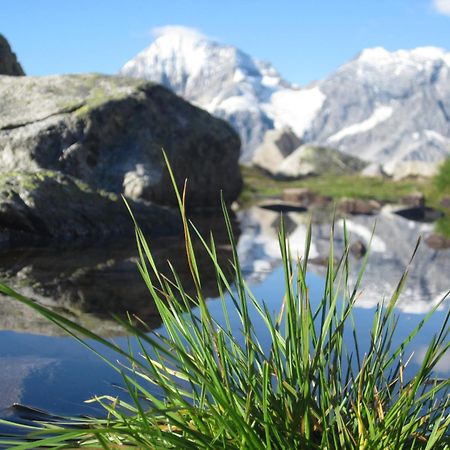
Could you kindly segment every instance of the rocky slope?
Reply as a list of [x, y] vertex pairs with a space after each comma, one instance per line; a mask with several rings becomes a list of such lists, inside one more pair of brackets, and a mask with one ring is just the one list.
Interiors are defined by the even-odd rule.
[[436, 48], [420, 48], [409, 51], [388, 52], [382, 48], [366, 49], [354, 60], [344, 65], [326, 79], [316, 85], [326, 98], [307, 132], [303, 137], [307, 141], [322, 143], [368, 160], [382, 163], [385, 171], [392, 175], [396, 170], [397, 166], [414, 161], [433, 163], [440, 160], [450, 153], [450, 54]]
[[4, 36], [0, 34], [0, 75], [21, 76], [25, 74], [21, 66], [16, 57], [15, 53], [13, 53], [11, 48], [8, 42]]
[[141, 199], [169, 205], [175, 204], [175, 198], [163, 161], [161, 149], [165, 148], [180, 185], [188, 178], [189, 205], [193, 207], [218, 206], [221, 188], [227, 202], [233, 201], [240, 192], [241, 180], [238, 163], [240, 141], [235, 132], [224, 122], [189, 104], [160, 85], [118, 77], [94, 75], [62, 75], [45, 77], [0, 77], [0, 166], [2, 172], [48, 170], [61, 172], [83, 181], [93, 188], [124, 195], [133, 199]]
[[301, 90], [283, 79], [270, 64], [260, 62], [234, 47], [218, 43], [192, 30], [176, 27], [166, 27], [150, 46], [123, 66], [120, 73], [133, 77], [157, 81], [217, 116], [227, 119], [240, 134], [243, 144], [241, 160], [250, 163], [254, 151], [262, 141], [267, 130], [290, 127], [304, 143], [335, 148], [369, 161], [383, 164], [383, 170], [390, 175], [401, 169], [405, 174], [425, 171], [431, 173], [435, 163], [450, 153], [450, 54], [438, 48], [420, 48], [409, 51], [389, 52], [380, 48], [364, 50], [356, 59], [345, 64], [327, 78]]

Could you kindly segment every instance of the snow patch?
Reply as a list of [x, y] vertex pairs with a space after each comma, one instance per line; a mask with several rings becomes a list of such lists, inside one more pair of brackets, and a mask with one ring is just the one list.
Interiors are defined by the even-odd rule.
[[280, 90], [273, 93], [270, 99], [270, 103], [263, 105], [264, 110], [274, 121], [276, 129], [289, 127], [300, 137], [303, 135], [314, 119], [325, 101], [326, 97], [318, 87], [308, 89], [298, 90], [286, 89]]
[[196, 39], [194, 40], [203, 39], [207, 39], [207, 37], [201, 32], [195, 28], [178, 25], [167, 25], [169, 26], [164, 26], [152, 28], [151, 33], [156, 39], [163, 36], [172, 35], [176, 35], [183, 38]]
[[378, 106], [373, 113], [369, 118], [363, 121], [349, 126], [341, 130], [328, 138], [328, 142], [335, 142], [339, 141], [348, 136], [366, 132], [374, 128], [379, 124], [385, 121], [390, 118], [393, 112], [393, 108], [389, 106]]

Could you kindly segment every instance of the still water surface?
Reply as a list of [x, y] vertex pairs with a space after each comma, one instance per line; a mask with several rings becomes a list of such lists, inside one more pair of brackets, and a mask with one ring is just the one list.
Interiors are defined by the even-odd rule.
[[[87, 327], [120, 343], [126, 344], [126, 337], [109, 315], [130, 311], [142, 318], [154, 328], [161, 326], [159, 318], [136, 268], [137, 257], [134, 242], [130, 240], [107, 245], [92, 245], [85, 247], [26, 249], [5, 252], [0, 255], [0, 277], [21, 292], [63, 313]], [[0, 415], [8, 418], [14, 414], [10, 407], [14, 403], [21, 403], [61, 414], [96, 413], [95, 407], [82, 402], [96, 394], [120, 394], [120, 379], [99, 358], [25, 307], [9, 299], [0, 298]], [[381, 213], [377, 216], [356, 216], [346, 220], [351, 242], [359, 241], [367, 245], [376, 221], [376, 228], [362, 290], [355, 313], [356, 322], [362, 345], [369, 342], [369, 331], [375, 307], [380, 300], [392, 294], [409, 260], [418, 237], [432, 232], [432, 225], [409, 221], [390, 213]], [[260, 208], [252, 208], [237, 214], [236, 229], [240, 258], [248, 281], [257, 297], [267, 303], [269, 310], [278, 311], [283, 295], [283, 276], [277, 241], [278, 213]], [[408, 283], [398, 304], [399, 322], [397, 339], [404, 337], [450, 288], [450, 250], [432, 250], [423, 242], [412, 265]], [[189, 278], [184, 260], [183, 244], [179, 238], [150, 240], [157, 261], [164, 268], [167, 258], [173, 262], [184, 281], [189, 285]], [[411, 363], [412, 370], [420, 363], [432, 334], [437, 331], [450, 305], [447, 300], [410, 347], [414, 354]], [[291, 211], [284, 216], [293, 254], [302, 255], [309, 216]], [[318, 262], [329, 254], [330, 224], [313, 224], [311, 257]], [[211, 217], [196, 221], [204, 233], [213, 228], [224, 262], [231, 255], [221, 218]], [[205, 285], [212, 313], [218, 318], [221, 314], [221, 303], [215, 299], [214, 279], [206, 257], [200, 257], [200, 264], [208, 280]], [[319, 301], [322, 292], [325, 269], [319, 264], [311, 264], [308, 278], [312, 301]], [[450, 373], [450, 355], [446, 355], [435, 370], [440, 377], [448, 377]], [[336, 223], [335, 252], [338, 256], [343, 249], [342, 220]], [[351, 278], [355, 281], [362, 260], [352, 256]]]

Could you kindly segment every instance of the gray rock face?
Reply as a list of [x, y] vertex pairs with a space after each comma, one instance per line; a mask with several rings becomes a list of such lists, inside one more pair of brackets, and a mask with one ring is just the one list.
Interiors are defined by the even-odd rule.
[[165, 149], [180, 186], [188, 178], [188, 204], [192, 207], [206, 207], [219, 205], [219, 191], [222, 190], [226, 202], [232, 202], [240, 192], [242, 182], [238, 165], [240, 141], [236, 133], [226, 123], [191, 105], [161, 86], [125, 78], [94, 75], [63, 75], [44, 77], [0, 77], [0, 163], [3, 171], [32, 171], [43, 169], [61, 172], [82, 180], [94, 188], [116, 193], [123, 193], [133, 199], [142, 199], [169, 205], [175, 204], [175, 197], [163, 161], [161, 149]]
[[354, 60], [344, 65], [326, 79], [321, 81], [317, 85], [326, 98], [314, 121], [304, 137], [308, 141], [329, 145], [369, 161], [382, 163], [384, 171], [390, 175], [394, 175], [401, 170], [403, 176], [418, 174], [422, 170], [407, 163], [414, 162], [423, 162], [433, 166], [450, 152], [450, 54], [436, 48], [420, 48], [409, 51], [400, 51], [391, 53], [381, 48], [366, 49]]
[[[86, 184], [70, 176], [50, 171], [41, 171], [33, 173], [15, 172], [0, 175], [0, 247], [6, 247], [17, 244], [34, 243], [44, 243], [48, 241], [95, 238], [122, 235], [132, 235], [132, 221], [124, 204], [117, 195], [101, 191], [95, 191]], [[130, 201], [130, 205], [139, 223], [149, 232], [160, 234], [173, 234], [179, 225], [177, 215], [167, 208], [141, 202]]]
[[256, 166], [264, 170], [269, 173], [273, 174], [274, 172], [283, 161], [287, 157], [298, 147], [301, 145], [301, 141], [291, 129], [282, 129], [280, 130], [270, 130], [266, 132], [262, 143], [255, 151], [252, 162]]
[[331, 148], [302, 145], [284, 159], [274, 172], [275, 176], [281, 178], [297, 178], [314, 175], [319, 175], [327, 173], [336, 174], [345, 174], [354, 173], [360, 171], [366, 164], [360, 159]]
[[0, 75], [23, 76], [25, 74], [21, 66], [16, 57], [15, 53], [13, 53], [11, 48], [8, 42], [4, 36], [0, 34]]
[[286, 179], [294, 179], [314, 175], [318, 175], [326, 173], [342, 174], [358, 172], [367, 165], [360, 159], [331, 148], [319, 147], [307, 145], [301, 145], [300, 139], [289, 129], [283, 129], [281, 130], [271, 130], [267, 131], [263, 142], [256, 150], [252, 162], [256, 166], [275, 177]]

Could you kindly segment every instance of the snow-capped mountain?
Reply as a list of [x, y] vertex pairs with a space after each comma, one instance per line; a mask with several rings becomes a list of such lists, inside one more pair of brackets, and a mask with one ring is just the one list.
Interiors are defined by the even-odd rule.
[[393, 172], [398, 162], [416, 160], [434, 163], [450, 153], [450, 54], [441, 49], [430, 47], [424, 47], [408, 51], [389, 52], [381, 48], [365, 49], [357, 58], [342, 66], [326, 79], [316, 84], [325, 97], [322, 106], [303, 138], [307, 141], [318, 142], [341, 150], [368, 160], [383, 163], [387, 172]]
[[147, 79], [161, 83], [193, 103], [230, 122], [240, 134], [242, 142], [242, 161], [250, 161], [253, 151], [262, 141], [265, 132], [270, 129], [291, 126], [298, 135], [302, 135], [308, 128], [315, 113], [323, 103], [324, 97], [317, 88], [307, 89], [299, 89], [286, 82], [270, 64], [255, 59], [235, 47], [218, 43], [191, 29], [180, 27], [165, 27], [159, 30], [157, 38], [150, 46], [124, 65], [120, 71], [122, 75]]
[[230, 122], [240, 134], [242, 141], [242, 162], [249, 162], [255, 149], [262, 141], [266, 130], [290, 127], [304, 142], [330, 146], [370, 161], [381, 163], [388, 172], [394, 171], [398, 162], [414, 160], [434, 162], [441, 159], [450, 152], [450, 54], [441, 49], [426, 47], [408, 51], [389, 52], [381, 48], [366, 49], [355, 59], [342, 66], [327, 78], [304, 88], [300, 88], [285, 81], [271, 65], [255, 59], [235, 47], [221, 44], [191, 29], [180, 27], [164, 27], [150, 46], [124, 65], [120, 72], [123, 75], [148, 79], [161, 83], [193, 103]]

